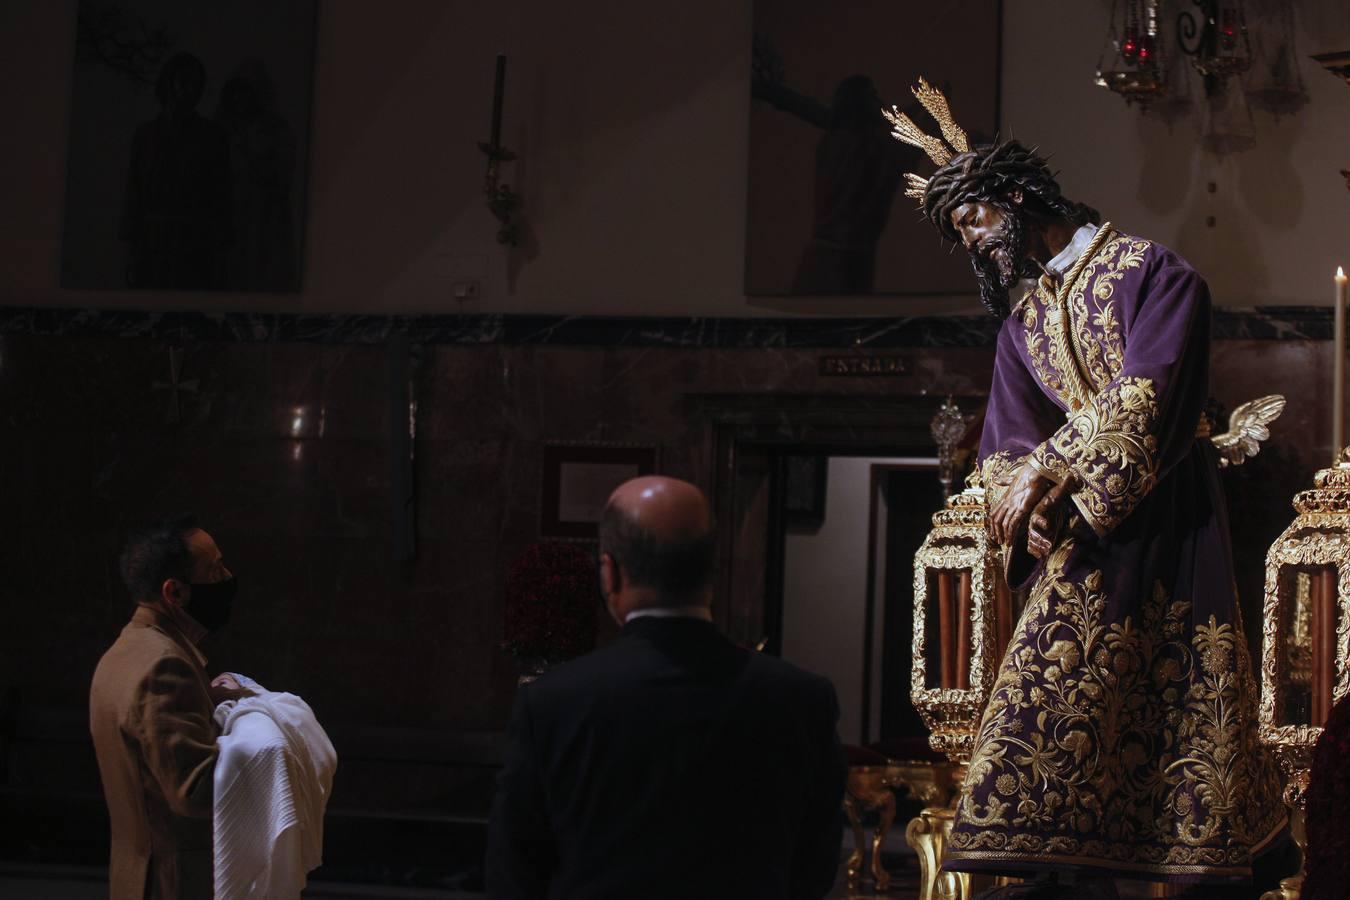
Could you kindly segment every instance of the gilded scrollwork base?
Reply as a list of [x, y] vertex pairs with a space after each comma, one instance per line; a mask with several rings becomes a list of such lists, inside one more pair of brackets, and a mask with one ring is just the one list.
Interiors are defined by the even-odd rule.
[[909, 822], [906, 831], [906, 842], [915, 852], [918, 858], [920, 870], [919, 900], [971, 900], [977, 892], [993, 886], [1013, 883], [1012, 879], [983, 876], [942, 870], [942, 866], [955, 816], [954, 808], [929, 807]]
[[960, 883], [969, 877], [954, 873], [942, 873], [941, 868], [954, 818], [954, 808], [929, 808], [925, 809], [907, 825], [906, 842], [917, 854], [920, 870], [920, 883], [919, 900], [958, 900], [969, 895], [969, 885]]
[[[1306, 807], [1307, 791], [1310, 779], [1310, 767], [1304, 763], [1302, 768], [1292, 773], [1285, 788], [1283, 798], [1290, 811], [1290, 832], [1299, 852], [1300, 867], [1296, 874], [1281, 880], [1279, 888], [1262, 894], [1261, 900], [1298, 900], [1305, 877], [1306, 853]], [[1282, 765], [1293, 767], [1300, 764], [1301, 759], [1292, 759], [1288, 753], [1280, 755]]]
[[924, 807], [939, 807], [952, 805], [958, 786], [954, 776], [955, 768], [950, 762], [941, 762], [910, 760], [895, 760], [887, 766], [888, 782], [892, 787], [904, 788], [911, 799]]
[[896, 798], [890, 787], [893, 774], [888, 766], [856, 766], [849, 769], [844, 800], [844, 807], [854, 833], [854, 850], [846, 864], [847, 885], [851, 892], [859, 887], [867, 842], [861, 820], [861, 807], [878, 810], [879, 820], [870, 843], [871, 859], [870, 869], [876, 891], [883, 892], [889, 888], [891, 877], [882, 864], [882, 851], [885, 839], [894, 821], [896, 810]]

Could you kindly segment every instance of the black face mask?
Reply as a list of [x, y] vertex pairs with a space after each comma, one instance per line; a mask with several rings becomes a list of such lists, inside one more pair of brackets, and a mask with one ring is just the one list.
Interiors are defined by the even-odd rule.
[[191, 592], [189, 604], [183, 610], [209, 632], [213, 632], [224, 626], [229, 620], [238, 585], [235, 576], [219, 582], [202, 584], [190, 583]]

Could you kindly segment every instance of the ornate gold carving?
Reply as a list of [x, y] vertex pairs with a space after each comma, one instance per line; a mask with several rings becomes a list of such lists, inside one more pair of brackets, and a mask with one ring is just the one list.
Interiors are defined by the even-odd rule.
[[949, 496], [956, 476], [959, 444], [969, 425], [969, 418], [962, 412], [949, 395], [940, 406], [930, 423], [930, 432], [938, 449], [939, 467], [939, 479], [943, 487], [944, 499]]
[[[846, 863], [847, 883], [850, 891], [856, 891], [860, 886], [867, 845], [859, 813], [861, 806], [880, 810], [880, 820], [870, 843], [872, 857], [870, 869], [877, 892], [886, 891], [891, 877], [882, 865], [881, 850], [895, 814], [895, 796], [891, 789], [901, 787], [926, 807], [925, 813], [933, 813], [932, 807], [948, 808], [957, 787], [953, 765], [914, 760], [891, 760], [883, 766], [856, 766], [849, 769], [844, 802], [845, 810], [854, 833], [854, 849]], [[909, 832], [914, 826], [912, 821], [905, 838], [914, 846]]]
[[887, 766], [887, 782], [894, 787], [903, 787], [912, 798], [925, 806], [949, 806], [958, 787], [954, 777], [955, 770], [953, 764], [923, 760], [892, 760]]
[[[947, 499], [944, 509], [933, 514], [933, 528], [915, 557], [914, 582], [915, 595], [911, 697], [930, 730], [929, 742], [933, 749], [947, 755], [955, 765], [952, 775], [958, 785], [964, 780], [965, 762], [969, 759], [974, 731], [992, 686], [994, 661], [1002, 648], [995, 647], [994, 600], [1000, 565], [998, 549], [990, 544], [987, 532], [986, 496], [979, 477], [972, 473], [966, 490]], [[928, 688], [926, 626], [930, 606], [929, 573], [938, 569], [970, 572], [972, 647], [960, 649], [971, 654], [969, 688]], [[967, 900], [980, 881], [963, 874], [940, 871], [954, 812], [952, 808], [931, 806], [908, 824], [906, 840], [919, 856], [921, 872], [921, 898], [928, 900]], [[1008, 454], [997, 454], [984, 461], [984, 473], [998, 479], [1007, 474], [1002, 467], [1013, 464]]]
[[906, 842], [916, 852], [921, 870], [921, 878], [919, 900], [960, 900], [971, 897], [973, 893], [970, 875], [964, 873], [942, 872], [941, 868], [952, 829], [954, 814], [952, 810], [931, 808], [924, 810], [908, 824], [906, 831]]
[[[1305, 848], [1304, 818], [1313, 747], [1323, 731], [1320, 725], [1293, 721], [1292, 711], [1285, 708], [1290, 687], [1309, 681], [1312, 661], [1305, 620], [1308, 598], [1306, 569], [1314, 567], [1331, 567], [1336, 573], [1335, 674], [1332, 695], [1337, 702], [1350, 690], [1350, 447], [1340, 453], [1338, 465], [1316, 472], [1313, 489], [1298, 493], [1292, 503], [1298, 515], [1271, 547], [1267, 556], [1263, 625], [1262, 688], [1259, 716], [1261, 738], [1271, 749], [1288, 779], [1283, 799], [1290, 810], [1293, 835], [1301, 851]], [[1281, 881], [1281, 888], [1264, 894], [1262, 900], [1291, 900], [1298, 897], [1304, 875], [1301, 871]]]
[[[968, 753], [974, 726], [991, 686], [994, 661], [992, 607], [997, 552], [987, 541], [984, 508], [962, 508], [953, 503], [949, 508], [934, 515], [934, 526], [915, 558], [914, 592], [915, 596], [911, 698], [930, 730], [930, 745], [939, 752], [958, 755]], [[926, 630], [930, 570], [970, 571], [972, 640], [969, 688], [928, 688]]]
[[846, 864], [847, 885], [850, 891], [857, 891], [861, 878], [865, 840], [859, 812], [860, 806], [878, 809], [880, 816], [871, 845], [871, 870], [876, 890], [882, 893], [889, 888], [890, 876], [882, 865], [881, 852], [885, 837], [895, 819], [896, 799], [890, 788], [888, 766], [854, 766], [849, 769], [844, 800], [845, 809], [854, 833], [855, 847]]

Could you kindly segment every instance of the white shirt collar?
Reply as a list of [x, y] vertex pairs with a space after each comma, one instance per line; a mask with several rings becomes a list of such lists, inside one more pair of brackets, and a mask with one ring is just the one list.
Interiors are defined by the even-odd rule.
[[650, 607], [632, 611], [625, 618], [625, 624], [641, 617], [666, 618], [692, 618], [712, 622], [711, 609], [702, 605], [690, 605], [688, 606], [664, 607]]
[[1098, 226], [1090, 223], [1084, 225], [1077, 229], [1068, 244], [1053, 258], [1045, 266], [1046, 270], [1057, 280], [1061, 280], [1077, 260], [1088, 247], [1098, 231]]

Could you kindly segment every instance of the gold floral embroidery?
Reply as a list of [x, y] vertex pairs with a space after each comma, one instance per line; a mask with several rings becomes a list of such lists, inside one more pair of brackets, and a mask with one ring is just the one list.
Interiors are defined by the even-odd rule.
[[1159, 873], [1240, 873], [1250, 865], [1250, 851], [1280, 824], [1275, 774], [1258, 745], [1250, 666], [1240, 628], [1219, 624], [1214, 616], [1191, 631], [1191, 603], [1172, 599], [1158, 582], [1133, 616], [1111, 621], [1100, 569], [1074, 579], [1064, 575], [1074, 542], [1066, 540], [1052, 553], [1017, 626], [979, 730], [951, 838], [952, 859], [1049, 860], [1072, 857], [1083, 863]]
[[1022, 317], [1028, 354], [1038, 380], [1056, 395], [1064, 407], [1070, 407], [1073, 398], [1071, 393], [1063, 384], [1055, 367], [1050, 361], [1045, 330], [1040, 325], [1048, 308], [1053, 304], [1053, 295], [1043, 287], [1039, 286], [1029, 293]]
[[1070, 298], [1076, 291], [1079, 295], [1092, 280], [1092, 273], [1106, 258], [1104, 248], [1108, 247], [1115, 232], [1109, 222], [1101, 226], [1088, 247], [1065, 276], [1063, 284], [1056, 293], [1049, 281], [1043, 278], [1029, 293], [1024, 304], [1019, 305], [1028, 354], [1037, 376], [1059, 399], [1063, 406], [1074, 411], [1087, 404], [1092, 396], [1092, 384], [1078, 350]]
[[1152, 379], [1127, 375], [1093, 398], [1092, 403], [1071, 418], [1067, 424], [1032, 454], [1038, 464], [1052, 471], [1069, 465], [1083, 484], [1073, 495], [1075, 503], [1099, 534], [1107, 533], [1122, 521], [1149, 492], [1157, 481], [1158, 449], [1155, 433], [1160, 410]]
[[[1125, 273], [1142, 265], [1147, 251], [1151, 245], [1149, 241], [1117, 235], [1112, 237], [1101, 249], [1072, 288], [1067, 303], [1072, 319], [1071, 336], [1079, 358], [1095, 392], [1104, 389], [1122, 370], [1124, 358], [1124, 348], [1121, 324], [1116, 314], [1113, 296], [1115, 283], [1123, 278]], [[1093, 302], [1089, 307], [1089, 294]]]

